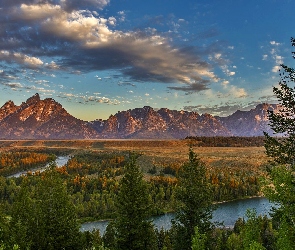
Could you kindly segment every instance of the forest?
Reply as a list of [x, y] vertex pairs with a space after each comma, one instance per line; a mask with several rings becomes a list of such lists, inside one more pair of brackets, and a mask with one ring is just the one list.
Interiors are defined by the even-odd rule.
[[[35, 242], [35, 238], [40, 238], [40, 229], [36, 231], [35, 221], [47, 221], [46, 226], [66, 228], [72, 227], [77, 229], [82, 222], [104, 219], [111, 219], [115, 221], [118, 216], [118, 201], [122, 184], [122, 180], [126, 175], [127, 167], [131, 162], [138, 172], [134, 176], [138, 175], [146, 190], [146, 200], [143, 204], [149, 204], [149, 208], [144, 210], [148, 211], [148, 217], [178, 210], [181, 203], [181, 197], [177, 196], [180, 174], [181, 170], [186, 163], [165, 161], [155, 162], [151, 166], [139, 168], [141, 159], [145, 159], [143, 153], [127, 151], [115, 151], [111, 152], [80, 150], [74, 153], [69, 151], [65, 152], [58, 150], [44, 150], [23, 149], [0, 153], [0, 168], [3, 174], [0, 178], [0, 190], [2, 219], [1, 224], [3, 228], [1, 237], [3, 246], [13, 247], [14, 244], [21, 249], [49, 249], [48, 244], [42, 247], [40, 241]], [[210, 202], [218, 202], [260, 195], [261, 185], [259, 178], [266, 174], [264, 164], [242, 164], [236, 167], [232, 161], [229, 165], [225, 162], [220, 167], [203, 163], [200, 159], [199, 165], [203, 166], [203, 172], [198, 176], [204, 177], [208, 186], [205, 190], [210, 190]], [[112, 249], [113, 240], [109, 239], [109, 231], [104, 235], [99, 235], [99, 231], [89, 232], [80, 232], [76, 229], [75, 236], [77, 242], [65, 249], [72, 249], [73, 245], [79, 249], [92, 249], [104, 246]], [[146, 249], [164, 249], [166, 244], [169, 249], [173, 249], [172, 231], [158, 231], [152, 227], [153, 246]], [[57, 221], [49, 220], [43, 217], [52, 216], [53, 211], [46, 211], [48, 205], [38, 203], [47, 203], [59, 206], [72, 211], [73, 220], [69, 219], [63, 213], [55, 216], [62, 216]], [[71, 153], [71, 157], [64, 166], [58, 167], [54, 165], [53, 161], [58, 155]], [[38, 165], [43, 166], [49, 163], [51, 167], [46, 171], [33, 173], [28, 171]], [[28, 170], [27, 174], [16, 178], [10, 178], [4, 177], [16, 172], [16, 170]], [[220, 236], [225, 234], [229, 237], [231, 230], [216, 227], [215, 232]], [[131, 196], [144, 197], [144, 194], [139, 194], [145, 189], [141, 187], [138, 191], [132, 192]], [[43, 237], [49, 233], [43, 224]], [[270, 223], [267, 218], [259, 218], [266, 224]], [[51, 191], [55, 196], [47, 197]], [[239, 221], [243, 226], [246, 221]], [[21, 230], [25, 235], [19, 235]], [[28, 241], [28, 235], [33, 238]], [[60, 249], [56, 244], [54, 249]], [[186, 151], [189, 155], [189, 146]], [[65, 238], [66, 233], [61, 232]], [[43, 238], [42, 244], [46, 242]]]

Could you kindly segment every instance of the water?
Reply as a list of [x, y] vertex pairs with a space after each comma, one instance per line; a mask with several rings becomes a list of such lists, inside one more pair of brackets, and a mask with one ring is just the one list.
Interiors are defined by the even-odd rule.
[[[55, 161], [57, 167], [61, 167], [65, 165], [69, 159], [71, 157], [67, 156], [59, 156]], [[21, 171], [12, 175], [7, 176], [7, 178], [16, 177], [20, 177], [22, 175], [26, 175], [28, 171]], [[45, 171], [46, 169], [49, 165], [48, 163], [46, 166], [37, 168], [30, 170], [31, 173], [34, 173], [38, 171], [41, 172]]]
[[[257, 215], [265, 215], [269, 216], [270, 211], [273, 204], [268, 201], [268, 199], [261, 197], [255, 197], [257, 198], [252, 198], [234, 201], [219, 204], [218, 209], [214, 211], [212, 221], [223, 222], [224, 227], [233, 227], [237, 219], [244, 217], [245, 219], [245, 214], [247, 209], [256, 209]], [[175, 216], [174, 212], [162, 215], [153, 217], [152, 218], [154, 225], [158, 230], [162, 228], [166, 230], [170, 229], [172, 225], [171, 221]], [[93, 222], [83, 223], [80, 229], [82, 231], [91, 231], [95, 229], [99, 229], [102, 236], [105, 231], [109, 221], [97, 221]]]

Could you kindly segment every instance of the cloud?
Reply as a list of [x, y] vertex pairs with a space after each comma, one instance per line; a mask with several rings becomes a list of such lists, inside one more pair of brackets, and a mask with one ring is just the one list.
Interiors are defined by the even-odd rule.
[[14, 89], [19, 88], [23, 88], [23, 85], [21, 83], [15, 82], [10, 82], [8, 83], [0, 83], [3, 85]]
[[0, 60], [6, 61], [8, 63], [15, 63], [24, 64], [30, 67], [34, 67], [33, 68], [43, 65], [43, 61], [40, 59], [36, 57], [31, 57], [21, 53], [16, 52], [12, 52], [5, 50], [1, 50], [0, 53]]
[[[131, 31], [122, 31], [114, 29], [118, 20], [126, 16], [124, 12], [118, 13], [118, 17], [113, 16], [104, 18], [94, 11], [92, 7], [103, 9], [109, 4], [110, 0], [18, 0], [12, 1], [4, 0], [4, 8], [0, 10], [1, 36], [0, 46], [1, 50], [0, 59], [8, 63], [16, 63], [23, 67], [36, 68], [42, 66], [44, 70], [86, 73], [99, 70], [117, 70], [130, 81], [154, 81], [166, 83], [180, 83], [186, 86], [172, 87], [170, 89], [192, 92], [208, 89], [208, 82], [216, 81], [217, 77], [212, 71], [211, 65], [206, 61], [209, 54], [216, 53], [214, 58], [220, 65], [224, 64], [216, 43], [207, 48], [187, 47], [178, 47], [173, 45], [170, 38], [159, 33], [154, 29]], [[233, 71], [228, 70], [227, 75], [234, 75]]]
[[280, 65], [283, 64], [283, 59], [285, 58], [279, 55], [280, 50], [279, 50], [278, 46], [282, 44], [272, 41], [269, 43], [274, 46], [275, 46], [275, 47], [271, 49], [270, 53], [272, 57], [272, 58], [275, 62], [275, 64], [272, 69], [272, 72], [276, 73], [277, 72], [278, 72], [281, 67]]
[[272, 68], [272, 72], [276, 73], [277, 72], [282, 68], [278, 65], [277, 65]]
[[223, 82], [222, 80], [222, 84], [225, 89], [228, 85], [229, 83], [229, 81], [228, 80], [224, 80]]
[[273, 45], [278, 46], [282, 44], [275, 41], [270, 41], [270, 44]]
[[230, 90], [230, 94], [237, 98], [242, 98], [247, 96], [248, 95], [245, 89], [243, 88], [239, 88], [235, 86], [231, 86]]
[[57, 5], [53, 5], [46, 3], [44, 4], [33, 5], [21, 4], [19, 8], [14, 8], [13, 13], [13, 17], [16, 18], [26, 20], [40, 20], [52, 17], [53, 16], [58, 15], [61, 11], [61, 6]]
[[191, 94], [195, 92], [198, 92], [209, 89], [208, 85], [208, 81], [203, 81], [201, 84], [200, 82], [196, 83], [188, 84], [184, 86], [174, 87], [167, 87], [170, 89], [174, 90], [183, 91], [187, 93], [187, 94]]
[[226, 116], [230, 115], [236, 111], [242, 108], [241, 104], [231, 103], [228, 103], [224, 104], [214, 105], [212, 106], [208, 105], [184, 106], [183, 109], [187, 111], [192, 111], [196, 112], [200, 114], [206, 114], [204, 113], [210, 114], [214, 116]]
[[97, 8], [102, 9], [110, 3], [110, 0], [82, 0], [84, 1], [78, 0], [63, 0], [61, 2], [64, 8], [69, 11], [76, 9], [84, 9], [90, 6], [96, 7]]

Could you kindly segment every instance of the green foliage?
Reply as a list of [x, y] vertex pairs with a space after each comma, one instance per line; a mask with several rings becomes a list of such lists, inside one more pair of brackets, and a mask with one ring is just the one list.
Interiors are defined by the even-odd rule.
[[261, 245], [262, 244], [255, 241], [252, 241], [247, 249], [246, 247], [245, 249], [254, 250], [266, 250], [266, 248]]
[[178, 188], [176, 189], [175, 198], [181, 203], [176, 213], [176, 217], [172, 224], [176, 231], [175, 239], [175, 245], [176, 249], [190, 249], [192, 237], [195, 232], [195, 227], [197, 226], [200, 233], [202, 234], [210, 232], [213, 227], [213, 223], [211, 222], [213, 209], [212, 200], [212, 189], [206, 178], [206, 169], [204, 165], [192, 150], [190, 148], [189, 155], [189, 161], [182, 166], [178, 173]]
[[66, 188], [58, 172], [53, 168], [45, 173], [38, 181], [37, 185], [30, 190], [30, 180], [24, 181], [16, 202], [13, 204], [11, 226], [10, 224], [12, 240], [19, 245], [21, 249], [75, 249], [79, 249], [79, 225], [77, 222], [74, 208], [67, 193]]
[[[295, 196], [294, 192], [295, 186], [295, 178], [294, 174], [295, 168], [295, 91], [294, 86], [295, 78], [295, 72], [293, 68], [290, 68], [281, 64], [283, 71], [280, 75], [281, 79], [279, 83], [279, 87], [274, 87], [273, 91], [278, 99], [281, 106], [280, 111], [277, 113], [269, 110], [269, 118], [271, 127], [275, 133], [279, 133], [283, 137], [272, 137], [265, 132], [265, 146], [267, 155], [273, 158], [274, 163], [269, 171], [270, 185], [266, 186], [265, 192], [270, 199], [280, 205], [275, 211], [274, 216], [278, 229], [278, 239], [277, 243], [280, 249], [289, 249], [290, 243], [295, 241], [295, 234], [294, 230], [295, 226]], [[292, 46], [295, 46], [295, 39], [291, 38]]]
[[[282, 164], [289, 164], [294, 167], [295, 165], [295, 92], [294, 87], [288, 86], [295, 83], [295, 72], [293, 68], [290, 68], [285, 65], [281, 65], [283, 71], [280, 75], [281, 79], [279, 83], [279, 87], [273, 87], [273, 91], [277, 98], [281, 106], [281, 107], [278, 113], [270, 110], [268, 112], [270, 123], [270, 125], [274, 132], [284, 136], [279, 138], [272, 137], [265, 132], [265, 146], [267, 155], [273, 158], [275, 162]], [[291, 37], [292, 46], [295, 46], [295, 39]]]
[[294, 233], [294, 227], [290, 227], [290, 223], [287, 223], [285, 218], [281, 221], [280, 226], [278, 232], [278, 236], [276, 244], [277, 249], [284, 250], [289, 250], [294, 249], [294, 244], [295, 240]]
[[241, 239], [240, 235], [236, 234], [237, 233], [232, 233], [228, 238], [226, 244], [228, 250], [241, 250], [243, 249], [241, 243]]
[[130, 162], [125, 167], [125, 172], [123, 177], [120, 181], [119, 190], [116, 203], [117, 209], [117, 218], [115, 219], [114, 226], [116, 234], [116, 241], [118, 249], [127, 250], [138, 249], [155, 249], [156, 240], [152, 224], [150, 220], [152, 205], [149, 197], [147, 183], [143, 180], [143, 176], [135, 161], [135, 157], [131, 155]]
[[272, 221], [265, 216], [257, 216], [256, 211], [254, 210], [246, 210], [246, 219], [238, 219], [235, 224], [234, 229], [228, 237], [223, 239], [226, 241], [226, 249], [232, 250], [257, 249], [266, 249], [270, 250], [275, 249], [275, 236], [276, 232], [272, 229]]
[[171, 250], [173, 249], [172, 242], [170, 237], [171, 231], [165, 231], [162, 227], [160, 231], [159, 232], [156, 228], [155, 230], [157, 239], [157, 246], [159, 250]]
[[192, 239], [192, 245], [191, 249], [194, 250], [203, 250], [205, 249], [206, 235], [207, 234], [201, 234], [199, 231], [197, 225], [195, 228], [195, 232]]

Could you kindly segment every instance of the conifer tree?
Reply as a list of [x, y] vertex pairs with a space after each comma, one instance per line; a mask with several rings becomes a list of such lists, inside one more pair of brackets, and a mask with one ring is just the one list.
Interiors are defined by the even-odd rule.
[[76, 214], [73, 206], [67, 193], [66, 188], [58, 172], [53, 168], [43, 173], [42, 178], [39, 179], [35, 189], [29, 190], [29, 180], [25, 179], [21, 187], [20, 193], [16, 201], [13, 205], [12, 213], [12, 217], [10, 225], [12, 237], [15, 243], [19, 245], [21, 249], [37, 249], [41, 250], [66, 249], [79, 249], [79, 240], [80, 234], [79, 229], [79, 225], [76, 219]]
[[210, 185], [206, 178], [206, 167], [192, 150], [190, 148], [189, 155], [189, 161], [181, 167], [178, 173], [178, 187], [175, 194], [176, 199], [181, 203], [176, 213], [176, 217], [173, 223], [173, 229], [175, 233], [174, 241], [175, 239], [174, 248], [177, 249], [183, 249], [181, 250], [191, 249], [192, 238], [195, 233], [195, 227], [197, 227], [200, 234], [206, 234], [210, 232], [214, 225], [210, 220], [212, 219], [212, 214], [214, 207], [212, 204], [213, 200], [212, 190]]
[[156, 249], [156, 241], [155, 234], [152, 223], [150, 220], [152, 204], [149, 196], [147, 184], [143, 179], [143, 175], [136, 163], [136, 158], [132, 154], [129, 162], [125, 167], [125, 173], [120, 182], [119, 190], [116, 203], [117, 207], [117, 217], [114, 223], [114, 227], [116, 234], [117, 249], [127, 250]]

